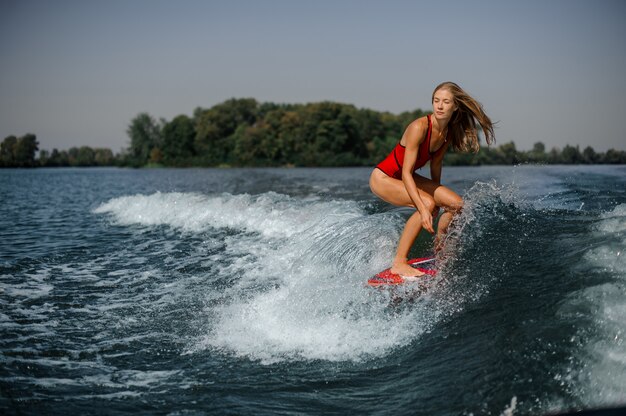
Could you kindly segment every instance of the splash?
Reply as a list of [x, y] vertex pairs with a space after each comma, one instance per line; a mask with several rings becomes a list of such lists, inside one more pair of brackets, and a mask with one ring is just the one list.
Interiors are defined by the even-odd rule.
[[580, 393], [587, 406], [596, 406], [610, 404], [622, 405], [626, 403], [626, 392], [623, 388], [626, 384], [626, 306], [623, 301], [626, 296], [626, 259], [624, 253], [626, 246], [626, 204], [617, 205], [612, 211], [602, 213], [592, 228], [593, 237], [599, 242], [586, 252], [581, 261], [582, 264], [602, 275], [605, 282], [586, 288], [571, 295], [562, 313], [566, 315], [583, 311], [590, 321], [589, 329], [580, 334], [581, 350], [575, 359], [585, 364], [580, 368], [570, 371], [569, 380], [574, 390]]
[[395, 214], [368, 215], [355, 201], [324, 201], [317, 198], [297, 199], [269, 192], [258, 196], [225, 194], [217, 196], [183, 193], [140, 195], [117, 198], [103, 204], [93, 212], [100, 214], [109, 214], [118, 225], [165, 226], [187, 233], [199, 234], [209, 239], [228, 229], [224, 247], [206, 257], [215, 271], [231, 284], [216, 295], [208, 289], [206, 315], [208, 319], [207, 332], [190, 350], [211, 348], [268, 362], [289, 359], [320, 359], [335, 360], [358, 359], [363, 355], [380, 353], [410, 340], [419, 329], [419, 323], [409, 317], [399, 318], [392, 325], [382, 314], [386, 305], [383, 299], [374, 300], [364, 284], [367, 277], [385, 264], [395, 243], [401, 218]]
[[[458, 312], [468, 300], [476, 299], [483, 291], [457, 284], [468, 275], [451, 270], [447, 280], [456, 284], [443, 284], [407, 307], [390, 308], [390, 293], [373, 290], [365, 284], [368, 277], [387, 266], [405, 220], [400, 211], [369, 215], [357, 201], [325, 200], [314, 197], [300, 199], [270, 192], [260, 195], [206, 195], [191, 193], [158, 193], [117, 198], [103, 204], [93, 212], [100, 214], [109, 214], [118, 225], [164, 226], [211, 240], [219, 234], [225, 243], [207, 255], [207, 261], [216, 275], [211, 281], [227, 281], [227, 285], [207, 289], [203, 324], [205, 334], [186, 349], [189, 353], [210, 349], [267, 363], [298, 360], [356, 361], [382, 356], [416, 341], [445, 317]], [[470, 193], [469, 201], [452, 234], [459, 240], [469, 227], [473, 233], [485, 215], [484, 211], [494, 198], [501, 198], [502, 190], [494, 184], [476, 185]], [[462, 246], [471, 241], [463, 237]]]
[[[285, 238], [303, 231], [310, 226], [310, 222], [314, 221], [328, 210], [335, 211], [330, 221], [338, 217], [352, 217], [359, 214], [360, 210], [356, 204], [333, 202], [317, 203], [305, 200], [297, 201], [287, 196], [271, 192], [256, 196], [246, 194], [238, 195], [225, 194], [218, 196], [209, 196], [193, 193], [157, 193], [150, 195], [138, 195], [116, 198], [96, 208], [94, 212], [99, 214], [106, 213], [112, 214], [120, 225], [142, 225], [146, 226], [165, 225], [188, 232], [202, 232], [212, 228], [230, 228], [234, 230], [256, 232], [268, 237]], [[340, 205], [342, 210], [332, 209]]]

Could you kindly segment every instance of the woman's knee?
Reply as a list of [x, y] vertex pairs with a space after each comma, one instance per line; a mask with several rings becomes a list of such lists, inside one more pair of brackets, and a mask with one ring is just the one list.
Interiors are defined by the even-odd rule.
[[463, 199], [458, 195], [451, 191], [444, 196], [446, 197], [441, 199], [441, 206], [445, 212], [449, 212], [453, 214], [459, 213], [463, 209], [464, 203]]
[[447, 208], [450, 211], [454, 213], [458, 213], [463, 209], [464, 203], [463, 199], [459, 196], [455, 195], [450, 204]]
[[427, 210], [427, 211], [432, 213], [436, 208], [437, 207], [436, 203], [434, 199], [430, 197], [422, 197], [422, 200]]

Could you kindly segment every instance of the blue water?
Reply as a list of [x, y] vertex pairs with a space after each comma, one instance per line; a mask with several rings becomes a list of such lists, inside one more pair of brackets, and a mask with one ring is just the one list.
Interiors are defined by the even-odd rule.
[[[452, 230], [438, 276], [427, 282], [428, 290], [419, 297], [409, 289], [397, 293], [365, 287], [366, 278], [388, 266], [408, 211], [381, 203], [368, 190], [369, 169], [253, 169], [141, 170], [104, 169], [0, 170], [0, 412], [6, 414], [273, 414], [480, 415], [541, 414], [626, 404], [626, 166], [444, 168], [444, 182], [464, 196], [467, 205]], [[423, 234], [412, 251], [417, 257], [429, 252], [432, 238]]]

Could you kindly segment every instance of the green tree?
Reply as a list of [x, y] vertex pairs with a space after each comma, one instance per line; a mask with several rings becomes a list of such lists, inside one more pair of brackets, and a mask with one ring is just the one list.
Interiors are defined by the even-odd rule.
[[354, 106], [330, 102], [321, 102], [308, 105], [304, 108], [304, 121], [301, 127], [300, 131], [303, 142], [303, 151], [297, 155], [296, 163], [308, 166], [326, 166], [349, 165], [357, 164], [359, 157], [367, 157], [367, 146], [360, 136], [359, 126], [356, 120], [356, 110]]
[[260, 122], [252, 126], [241, 125], [234, 134], [233, 139], [234, 144], [233, 153], [233, 160], [235, 164], [243, 166], [273, 166], [279, 164], [279, 156], [277, 146], [277, 140], [268, 127], [268, 123]]
[[626, 163], [626, 152], [613, 149], [609, 149], [606, 153], [603, 159], [603, 162], [609, 164], [622, 164]]
[[40, 151], [39, 156], [39, 165], [45, 167], [52, 167], [61, 166], [59, 158], [60, 155], [58, 150], [55, 148], [51, 153], [44, 149]]
[[162, 145], [161, 149], [163, 161], [168, 164], [172, 165], [181, 165], [188, 164], [191, 158], [194, 154], [194, 142], [196, 134], [193, 120], [185, 115], [179, 115], [170, 122], [165, 124], [162, 131]]
[[50, 158], [50, 153], [48, 150], [44, 149], [41, 149], [39, 153], [39, 166], [48, 166]]
[[195, 116], [196, 122], [196, 128], [195, 149], [196, 153], [202, 156], [204, 164], [215, 165], [231, 162], [232, 152], [234, 145], [233, 141], [229, 140], [240, 125], [252, 126], [257, 119], [257, 101], [251, 98], [246, 99], [230, 99], [207, 110], [201, 111], [197, 111]]
[[36, 166], [35, 156], [38, 149], [39, 144], [34, 134], [26, 134], [18, 139], [13, 148], [14, 160], [14, 166], [23, 167], [32, 167]]
[[156, 147], [152, 149], [150, 153], [149, 164], [158, 165], [160, 165], [163, 161], [163, 157], [161, 149], [157, 147]]
[[107, 148], [98, 148], [94, 150], [94, 164], [98, 166], [111, 166], [115, 163], [115, 158], [112, 151]]
[[[302, 113], [296, 109], [289, 109], [291, 110], [278, 111], [270, 114], [276, 114], [276, 118], [280, 120], [278, 127], [276, 128], [278, 145], [281, 153], [281, 163], [291, 165], [295, 164], [299, 154], [304, 148], [304, 144], [302, 139], [303, 135], [303, 128], [304, 122]], [[267, 118], [271, 115], [268, 113]]]
[[94, 150], [90, 147], [86, 146], [81, 146], [78, 150], [75, 163], [78, 166], [84, 167], [91, 166], [95, 165], [95, 154]]
[[508, 165], [517, 164], [521, 162], [520, 154], [517, 151], [514, 142], [511, 142], [500, 145], [497, 150], [498, 163]]
[[555, 147], [553, 147], [547, 155], [547, 163], [552, 164], [556, 164], [561, 163], [561, 156], [559, 150]]
[[547, 155], [545, 151], [545, 145], [541, 142], [536, 142], [533, 147], [533, 148], [527, 155], [529, 162], [536, 163], [545, 163], [547, 159]]
[[15, 149], [17, 142], [17, 137], [12, 135], [7, 137], [6, 137], [0, 145], [0, 167], [11, 167], [15, 166]]
[[583, 157], [581, 154], [578, 146], [574, 147], [575, 146], [566, 145], [563, 149], [560, 156], [560, 163], [569, 164], [578, 164], [584, 161]]
[[68, 153], [67, 151], [63, 151], [59, 152], [55, 147], [51, 153], [48, 166], [69, 166], [69, 158]]
[[582, 156], [584, 163], [589, 164], [593, 164], [597, 162], [598, 160], [598, 156], [594, 149], [590, 146], [587, 146], [583, 151]]
[[146, 113], [140, 113], [132, 120], [127, 130], [127, 133], [130, 139], [130, 148], [127, 156], [131, 165], [138, 166], [144, 165], [148, 162], [151, 150], [155, 147], [160, 147], [161, 143], [161, 123], [157, 122], [153, 117]]
[[76, 147], [72, 147], [67, 151], [68, 157], [68, 165], [71, 166], [78, 166], [79, 153], [79, 149]]

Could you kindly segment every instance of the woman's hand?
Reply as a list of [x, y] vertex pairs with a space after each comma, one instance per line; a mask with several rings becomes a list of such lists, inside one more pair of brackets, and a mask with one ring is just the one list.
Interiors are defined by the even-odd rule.
[[423, 211], [425, 212], [421, 212], [422, 225], [424, 229], [425, 229], [432, 234], [434, 234], [433, 223], [433, 218], [431, 213], [425, 210]]

